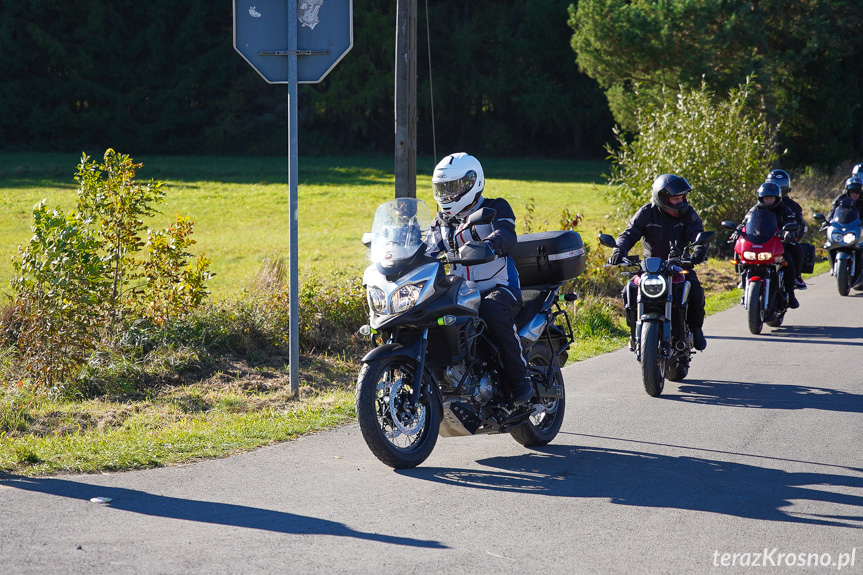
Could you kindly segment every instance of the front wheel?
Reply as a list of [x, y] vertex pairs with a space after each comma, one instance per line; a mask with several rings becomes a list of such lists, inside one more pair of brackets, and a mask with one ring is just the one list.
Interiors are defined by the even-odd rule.
[[762, 286], [761, 282], [753, 281], [748, 283], [747, 291], [748, 315], [748, 325], [749, 329], [752, 334], [760, 334], [763, 328], [761, 297], [761, 290]]
[[661, 358], [659, 346], [660, 338], [660, 331], [663, 327], [661, 323], [654, 321], [647, 321], [642, 324], [641, 341], [641, 362], [643, 381], [645, 390], [650, 396], [655, 397], [659, 396], [662, 392], [664, 388], [664, 378], [660, 366]]
[[441, 412], [436, 400], [430, 390], [422, 390], [417, 406], [411, 406], [412, 386], [425, 384], [416, 380], [416, 362], [404, 357], [387, 357], [364, 364], [358, 377], [356, 389], [356, 407], [359, 426], [365, 442], [376, 457], [385, 464], [396, 469], [412, 468], [426, 460], [436, 444], [441, 420]]
[[837, 288], [840, 296], [847, 296], [850, 288], [849, 265], [849, 260], [843, 259], [837, 262], [836, 276], [837, 280]]
[[[560, 398], [539, 398], [539, 402], [544, 409], [539, 414], [533, 415], [520, 426], [510, 431], [511, 436], [519, 443], [527, 447], [533, 447], [545, 445], [554, 439], [558, 433], [563, 421], [565, 410], [565, 387], [564, 392]], [[548, 367], [552, 385], [559, 385], [563, 387], [562, 373], [556, 357], [546, 345], [538, 343], [530, 351], [528, 355], [528, 365], [542, 367]]]

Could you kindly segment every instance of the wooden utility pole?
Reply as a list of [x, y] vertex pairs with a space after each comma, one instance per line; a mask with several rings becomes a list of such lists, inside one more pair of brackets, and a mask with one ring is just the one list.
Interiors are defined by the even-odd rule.
[[395, 65], [395, 196], [416, 198], [416, 133], [417, 113], [416, 102], [417, 80], [416, 34], [417, 24], [417, 0], [397, 0], [397, 11]]

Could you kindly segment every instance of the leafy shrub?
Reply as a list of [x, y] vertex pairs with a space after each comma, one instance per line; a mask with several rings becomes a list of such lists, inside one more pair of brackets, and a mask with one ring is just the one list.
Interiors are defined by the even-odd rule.
[[102, 343], [121, 333], [128, 318], [147, 317], [156, 323], [167, 323], [171, 318], [185, 315], [201, 304], [206, 295], [205, 282], [211, 276], [207, 270], [210, 262], [203, 256], [188, 264], [193, 223], [179, 215], [176, 224], [161, 231], [148, 230], [143, 219], [157, 213], [154, 205], [163, 201], [165, 195], [159, 182], [142, 183], [135, 181], [136, 165], [130, 157], [108, 149], [101, 163], [93, 162], [84, 154], [74, 176], [79, 185], [76, 211], [66, 214], [58, 209], [48, 211], [44, 201], [33, 208], [33, 236], [28, 245], [19, 247], [19, 257], [12, 261], [16, 274], [12, 281], [15, 297], [11, 312], [4, 313], [6, 336], [14, 336], [24, 370], [33, 382], [60, 391], [75, 380], [91, 354]]
[[751, 111], [747, 104], [754, 92], [754, 84], [749, 78], [746, 83], [731, 91], [727, 100], [718, 100], [703, 82], [700, 89], [684, 90], [676, 94], [665, 93], [661, 105], [646, 101], [636, 111], [637, 135], [630, 141], [617, 129], [617, 149], [609, 148], [613, 165], [609, 180], [609, 198], [615, 206], [619, 216], [628, 218], [642, 205], [650, 200], [651, 185], [655, 178], [664, 173], [673, 173], [685, 177], [694, 188], [688, 199], [704, 221], [706, 229], [721, 230], [720, 221], [728, 219], [740, 220], [755, 200], [754, 193], [778, 157], [774, 147], [776, 133], [762, 115]]

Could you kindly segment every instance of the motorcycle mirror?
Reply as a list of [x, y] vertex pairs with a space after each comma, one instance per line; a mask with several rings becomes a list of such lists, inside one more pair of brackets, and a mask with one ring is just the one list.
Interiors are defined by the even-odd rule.
[[698, 233], [693, 243], [695, 245], [701, 245], [710, 243], [715, 234], [715, 231], [705, 231]]
[[496, 216], [496, 210], [490, 208], [484, 207], [470, 214], [465, 222], [469, 225], [472, 226], [491, 223]]
[[813, 216], [814, 219], [820, 221], [826, 221], [826, 218], [823, 213], [814, 213]]
[[614, 237], [608, 234], [601, 233], [597, 236], [601, 245], [608, 247], [613, 248], [617, 247], [616, 242]]
[[365, 232], [363, 235], [361, 240], [364, 245], [368, 248], [370, 249], [373, 238], [373, 234], [370, 232]]
[[733, 230], [736, 229], [736, 225], [734, 221], [730, 220], [726, 220], [721, 222], [721, 226], [725, 229]]
[[788, 223], [783, 226], [782, 230], [785, 231], [797, 231], [800, 227], [798, 223]]

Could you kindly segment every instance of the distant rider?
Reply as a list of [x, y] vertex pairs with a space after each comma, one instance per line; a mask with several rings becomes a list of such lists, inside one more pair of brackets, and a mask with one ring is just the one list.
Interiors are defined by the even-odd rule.
[[[827, 217], [827, 223], [831, 220], [837, 208], [843, 199], [847, 198], [854, 201], [858, 211], [858, 215], [863, 215], [863, 178], [857, 176], [853, 176], [845, 181], [844, 191], [834, 199], [831, 209]], [[863, 164], [858, 164], [858, 166], [863, 166]]]
[[768, 175], [765, 181], [777, 184], [780, 188], [782, 198], [781, 203], [790, 208], [794, 214], [796, 220], [800, 227], [795, 234], [795, 239], [791, 244], [795, 265], [795, 280], [796, 288], [802, 290], [808, 289], [802, 277], [802, 270], [804, 262], [804, 258], [802, 249], [799, 243], [807, 232], [808, 226], [803, 216], [803, 209], [797, 202], [790, 197], [791, 185], [790, 175], [783, 170], [777, 169], [771, 171]]
[[[779, 228], [790, 223], [798, 223], [795, 214], [789, 207], [784, 205], [779, 186], [774, 183], [764, 182], [757, 190], [757, 203], [749, 211], [744, 218], [743, 222], [738, 226], [738, 232], [742, 230], [754, 212], [758, 210], [770, 210], [775, 214]], [[795, 240], [794, 232], [784, 232], [782, 239], [785, 259], [791, 269], [796, 270], [796, 253], [801, 251]], [[794, 292], [796, 287], [795, 274], [786, 272], [783, 276], [785, 289], [788, 297], [788, 308], [795, 309], [799, 307], [799, 303]]]
[[[703, 229], [702, 221], [694, 209], [687, 203], [687, 195], [692, 189], [685, 178], [672, 174], [660, 175], [653, 183], [651, 202], [641, 207], [635, 214], [617, 240], [609, 261], [613, 265], [619, 265], [638, 241], [642, 241], [644, 256], [668, 259], [672, 249], [681, 250], [691, 243]], [[690, 283], [690, 294], [686, 320], [692, 334], [694, 349], [705, 350], [707, 343], [702, 329], [705, 315], [705, 298], [703, 289], [694, 271], [689, 271], [686, 278]], [[631, 346], [633, 348], [635, 324], [635, 291], [631, 281], [624, 288], [623, 295], [631, 337]], [[693, 265], [704, 262], [707, 257], [707, 245], [701, 245], [694, 248], [690, 258]]]
[[[486, 322], [490, 336], [500, 349], [504, 372], [503, 381], [515, 404], [527, 402], [534, 394], [533, 384], [527, 373], [527, 367], [514, 319], [523, 303], [518, 275], [514, 261], [506, 255], [517, 243], [514, 214], [508, 202], [501, 198], [494, 199], [482, 197], [485, 181], [482, 166], [475, 157], [462, 152], [446, 156], [435, 168], [432, 177], [433, 192], [440, 209], [432, 222], [427, 241], [429, 254], [433, 256], [441, 252], [456, 252], [468, 242], [485, 242], [494, 250], [500, 250], [501, 255], [490, 262], [471, 266], [454, 265], [451, 272], [477, 283], [482, 297], [479, 315]], [[495, 219], [489, 224], [475, 226], [472, 233], [466, 229], [466, 221], [469, 215], [482, 207], [490, 208], [496, 211]]]

